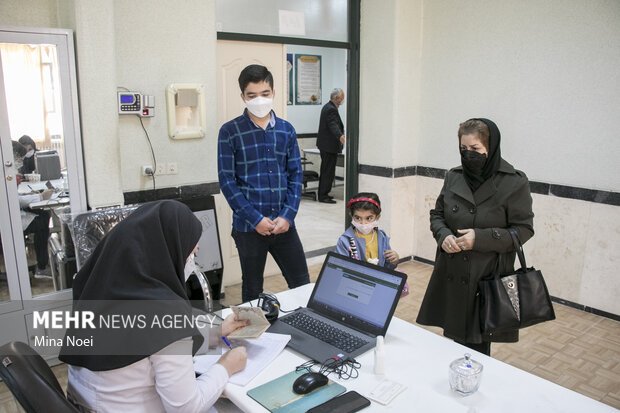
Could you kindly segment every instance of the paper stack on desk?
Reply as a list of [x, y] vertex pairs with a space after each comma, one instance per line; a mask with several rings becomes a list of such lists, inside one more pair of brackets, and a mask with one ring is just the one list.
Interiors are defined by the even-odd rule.
[[250, 324], [231, 333], [228, 337], [229, 339], [254, 338], [258, 338], [269, 328], [270, 324], [266, 318], [261, 308], [257, 307], [250, 307], [232, 306], [231, 309], [236, 316], [237, 320], [249, 320]]
[[[260, 338], [256, 339], [238, 340], [234, 340], [233, 347], [242, 346], [246, 347], [247, 357], [247, 363], [245, 369], [231, 376], [229, 382], [240, 386], [244, 386], [250, 382], [253, 378], [270, 365], [273, 360], [281, 353], [290, 339], [290, 335], [277, 334], [273, 333], [264, 333]], [[196, 373], [201, 374], [205, 373], [221, 357], [218, 355], [203, 355], [194, 357], [194, 369]]]

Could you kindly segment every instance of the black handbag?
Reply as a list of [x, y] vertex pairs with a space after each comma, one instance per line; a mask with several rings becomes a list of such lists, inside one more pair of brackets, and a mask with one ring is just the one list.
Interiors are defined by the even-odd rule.
[[532, 267], [527, 268], [522, 246], [515, 228], [508, 228], [521, 265], [521, 269], [505, 274], [499, 274], [499, 259], [494, 273], [479, 280], [480, 304], [480, 326], [483, 334], [498, 333], [519, 329], [555, 319], [555, 314], [549, 294], [542, 273]]

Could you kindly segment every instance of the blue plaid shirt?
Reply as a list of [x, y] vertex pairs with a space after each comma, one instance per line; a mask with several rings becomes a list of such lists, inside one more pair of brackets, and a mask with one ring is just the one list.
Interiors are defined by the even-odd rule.
[[218, 175], [220, 188], [233, 211], [233, 229], [242, 232], [252, 232], [264, 216], [272, 219], [283, 217], [293, 226], [300, 202], [303, 174], [295, 130], [291, 124], [273, 114], [270, 122], [265, 130], [255, 125], [245, 110], [242, 115], [224, 124], [219, 131], [218, 144]]

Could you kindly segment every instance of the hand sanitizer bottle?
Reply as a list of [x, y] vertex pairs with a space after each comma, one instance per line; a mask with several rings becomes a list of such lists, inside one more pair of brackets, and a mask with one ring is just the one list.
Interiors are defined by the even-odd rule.
[[385, 375], [385, 363], [384, 340], [384, 336], [376, 336], [376, 346], [374, 351], [375, 353], [374, 371], [375, 375]]

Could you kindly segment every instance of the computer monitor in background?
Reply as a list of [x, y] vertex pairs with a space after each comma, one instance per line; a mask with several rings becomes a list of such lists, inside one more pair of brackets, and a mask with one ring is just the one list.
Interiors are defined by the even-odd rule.
[[41, 175], [41, 181], [53, 180], [61, 178], [61, 172], [60, 159], [57, 151], [53, 150], [48, 150], [46, 151], [39, 151], [34, 154], [35, 158], [36, 172]]

